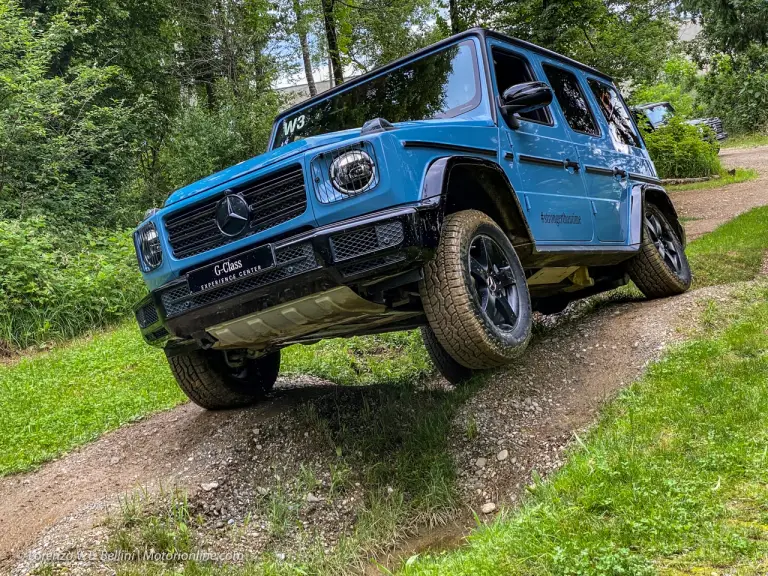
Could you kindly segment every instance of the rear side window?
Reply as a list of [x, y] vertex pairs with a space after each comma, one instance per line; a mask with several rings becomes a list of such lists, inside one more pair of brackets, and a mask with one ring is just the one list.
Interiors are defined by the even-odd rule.
[[589, 83], [590, 87], [609, 125], [611, 137], [615, 144], [622, 145], [628, 145], [638, 147], [642, 146], [636, 133], [630, 116], [623, 102], [616, 91], [613, 87], [590, 78]]
[[600, 132], [586, 98], [575, 75], [564, 69], [545, 64], [544, 69], [549, 82], [552, 87], [558, 102], [569, 125], [574, 131], [592, 136], [599, 136]]
[[[507, 89], [518, 84], [534, 81], [535, 79], [527, 61], [520, 57], [507, 52], [494, 49], [492, 52], [497, 85], [497, 91], [500, 96]], [[519, 115], [522, 119], [545, 124], [553, 124], [547, 108], [525, 113]]]

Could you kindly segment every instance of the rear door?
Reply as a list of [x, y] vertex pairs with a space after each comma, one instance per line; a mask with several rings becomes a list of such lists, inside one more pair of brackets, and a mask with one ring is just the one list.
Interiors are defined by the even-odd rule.
[[[577, 169], [578, 155], [576, 148], [566, 135], [562, 120], [548, 108], [519, 116], [519, 127], [514, 128], [500, 116], [499, 123], [500, 161], [519, 197], [536, 243], [550, 244], [588, 244], [594, 236], [591, 209], [584, 182]], [[492, 67], [497, 103], [502, 92], [513, 85], [540, 79], [541, 71], [535, 72], [531, 60], [522, 52], [491, 41]]]
[[601, 240], [608, 242], [629, 242], [629, 233], [630, 193], [632, 185], [633, 175], [654, 176], [643, 148], [641, 140], [629, 111], [615, 87], [601, 79], [589, 77], [587, 81], [590, 96], [603, 132], [602, 140], [599, 151], [595, 150], [584, 157], [585, 173], [590, 191], [599, 210], [596, 218], [598, 234]]
[[582, 81], [581, 74], [574, 70], [568, 69], [556, 62], [544, 62], [543, 68], [569, 127], [569, 136], [576, 146], [595, 221], [595, 233], [600, 243], [625, 241], [628, 234], [628, 188], [626, 174], [622, 169], [623, 159], [616, 152], [610, 140], [601, 128], [587, 96], [589, 89]]

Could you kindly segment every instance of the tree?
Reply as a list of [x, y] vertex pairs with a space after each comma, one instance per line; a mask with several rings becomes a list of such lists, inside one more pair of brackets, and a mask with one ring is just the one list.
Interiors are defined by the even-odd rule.
[[323, 18], [332, 74], [333, 75], [332, 84], [338, 85], [344, 82], [343, 67], [339, 47], [336, 16], [334, 14], [335, 0], [321, 0], [322, 6]]
[[318, 94], [314, 80], [310, 50], [308, 38], [307, 23], [307, 19], [301, 4], [301, 0], [293, 0], [293, 7], [295, 15], [295, 21], [296, 33], [299, 39], [300, 46], [305, 74], [310, 96], [314, 96]]
[[712, 48], [716, 50], [731, 53], [742, 52], [752, 43], [766, 44], [768, 40], [768, 3], [763, 0], [682, 0], [680, 6], [683, 11], [702, 21], [704, 33]]
[[637, 83], [649, 82], [656, 78], [675, 44], [677, 30], [668, 0], [519, 0], [512, 2], [497, 0], [485, 0], [474, 3], [471, 11], [465, 12], [468, 25], [483, 23], [519, 38], [533, 42], [593, 66], [622, 80], [631, 80]]
[[449, 0], [449, 13], [450, 17], [451, 29], [452, 34], [457, 34], [461, 32], [464, 28], [461, 20], [458, 3], [458, 0]]
[[[41, 30], [10, 0], [0, 0], [0, 69], [4, 70], [0, 78], [0, 212], [7, 217], [28, 217], [38, 215], [53, 217], [63, 226], [90, 225], [109, 225], [117, 219], [124, 182], [131, 179], [139, 136], [136, 129], [153, 111], [152, 103], [140, 98], [130, 103], [114, 96], [130, 93], [130, 80], [119, 66], [79, 63], [71, 47], [80, 45], [81, 36], [95, 34], [78, 2], [67, 3], [61, 11], [46, 18], [46, 26]], [[50, 70], [64, 64], [61, 56], [68, 52], [65, 76], [52, 75]]]

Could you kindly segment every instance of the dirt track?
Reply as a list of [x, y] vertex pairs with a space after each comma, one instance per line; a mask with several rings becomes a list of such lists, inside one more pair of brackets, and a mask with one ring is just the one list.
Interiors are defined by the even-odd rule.
[[680, 216], [686, 218], [697, 218], [685, 223], [689, 241], [713, 230], [719, 225], [748, 210], [768, 203], [768, 146], [749, 149], [726, 149], [721, 152], [722, 163], [729, 168], [752, 168], [758, 171], [757, 179], [721, 188], [714, 188], [706, 190], [695, 190], [673, 193], [673, 200]]
[[[106, 507], [120, 494], [139, 486], [180, 485], [203, 498], [200, 484], [216, 481], [228, 517], [242, 518], [255, 486], [263, 485], [277, 469], [286, 477], [296, 473], [298, 462], [310, 458], [319, 462], [334, 457], [312, 434], [291, 425], [293, 412], [332, 396], [335, 403], [352, 407], [343, 414], [351, 427], [360, 412], [354, 408], [376, 397], [375, 387], [353, 389], [310, 380], [303, 382], [283, 382], [272, 400], [253, 409], [211, 414], [189, 404], [119, 430], [35, 472], [0, 479], [0, 572], [24, 573], [31, 565], [23, 560], [25, 550], [63, 549], [97, 541], [102, 535], [97, 525]], [[560, 317], [557, 329], [545, 330], [518, 364], [496, 375], [486, 387], [459, 411], [449, 445], [459, 470], [459, 483], [464, 503], [476, 509], [489, 502], [507, 506], [517, 500], [532, 470], [546, 472], [558, 466], [562, 451], [576, 431], [590, 424], [603, 401], [640, 374], [644, 365], [668, 343], [682, 336], [677, 327], [684, 326], [706, 298], [724, 299], [728, 288], [712, 288], [668, 300], [649, 302], [622, 302], [603, 306], [576, 319]], [[691, 237], [698, 236], [751, 207], [768, 203], [768, 147], [723, 153], [727, 165], [757, 168], [761, 178], [727, 188], [676, 193], [673, 198], [681, 215], [692, 219], [685, 224]], [[316, 517], [341, 531], [353, 521], [356, 503], [343, 510], [325, 509], [327, 503], [319, 503]], [[476, 420], [479, 434], [471, 442], [463, 432], [468, 418]], [[256, 550], [265, 543], [255, 534], [249, 543]], [[507, 449], [509, 457], [497, 461], [496, 454]], [[416, 548], [430, 543], [429, 537], [412, 545]], [[478, 457], [487, 459], [485, 466], [477, 466]]]

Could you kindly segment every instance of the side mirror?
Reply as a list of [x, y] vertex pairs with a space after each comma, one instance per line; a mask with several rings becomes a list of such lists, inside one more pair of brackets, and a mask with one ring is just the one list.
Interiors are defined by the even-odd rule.
[[553, 92], [549, 85], [543, 82], [535, 81], [515, 85], [505, 90], [500, 99], [502, 111], [508, 118], [512, 118], [514, 114], [526, 113], [549, 106], [552, 102], [553, 98]]

